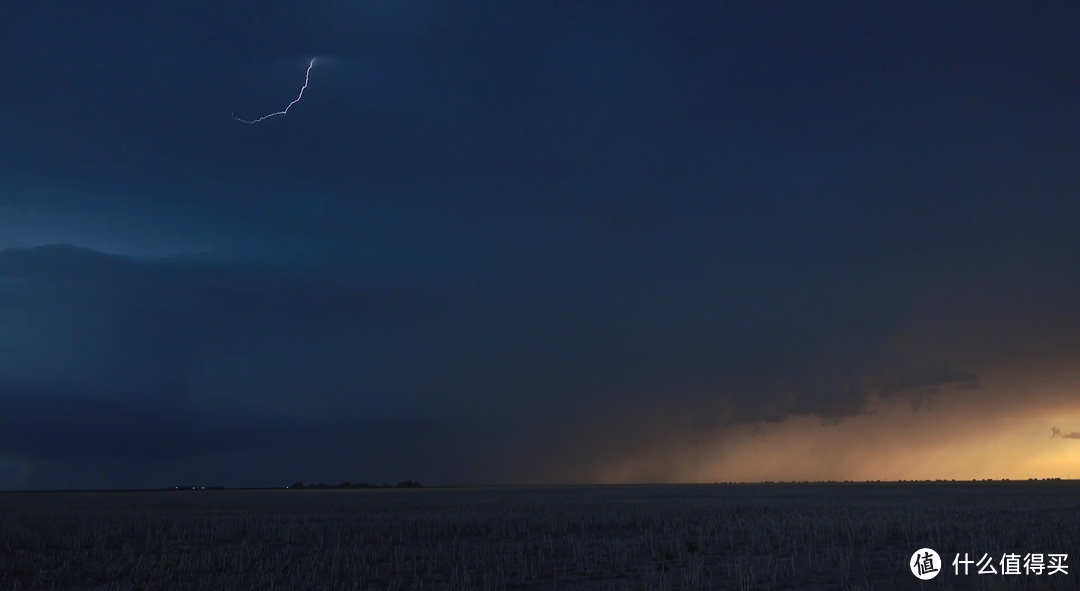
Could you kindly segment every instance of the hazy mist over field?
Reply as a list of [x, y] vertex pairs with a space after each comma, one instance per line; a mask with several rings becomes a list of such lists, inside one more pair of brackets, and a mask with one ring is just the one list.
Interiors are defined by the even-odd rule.
[[[872, 3], [593, 3], [412, 0], [408, 2], [278, 1], [251, 6], [194, 0], [170, 6], [124, 0], [109, 4], [10, 3], [0, 8], [0, 456], [0, 488], [155, 487], [186, 483], [277, 486], [297, 480], [493, 484], [869, 479], [1080, 478], [1080, 396], [1080, 41], [1080, 7], [1065, 2], [970, 8], [936, 2]], [[296, 99], [312, 57], [308, 87], [287, 114], [245, 124]]]

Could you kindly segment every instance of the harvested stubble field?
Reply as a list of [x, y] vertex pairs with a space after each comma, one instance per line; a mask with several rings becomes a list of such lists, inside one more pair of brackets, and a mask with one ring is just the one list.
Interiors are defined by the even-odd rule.
[[[987, 552], [997, 562], [1005, 552], [1069, 553], [1071, 560], [1080, 537], [1076, 522], [1080, 487], [1064, 482], [1055, 484], [749, 485], [488, 489], [209, 491], [122, 493], [13, 493], [0, 495], [0, 589], [159, 590], [345, 590], [350, 589], [492, 591], [500, 590], [771, 589], [1080, 589], [1073, 563], [1067, 575], [952, 575], [952, 556], [968, 552], [974, 561]], [[928, 582], [917, 581], [907, 566], [912, 553], [923, 546], [937, 550], [945, 564], [941, 575]]]

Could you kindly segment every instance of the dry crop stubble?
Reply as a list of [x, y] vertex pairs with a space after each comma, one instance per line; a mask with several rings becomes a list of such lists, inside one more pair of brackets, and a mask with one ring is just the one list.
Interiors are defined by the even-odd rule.
[[[954, 552], [999, 556], [1006, 552], [1071, 552], [1080, 537], [1072, 522], [1080, 501], [1080, 486], [1062, 485], [751, 485], [473, 489], [155, 492], [151, 493], [15, 493], [0, 495], [0, 589], [197, 589], [208, 590], [267, 589], [503, 591], [513, 589], [641, 590], [922, 589], [1080, 589], [1076, 574], [1048, 576], [953, 576], [951, 562]], [[922, 584], [907, 569], [912, 551], [925, 546], [937, 549], [947, 566], [939, 577]]]

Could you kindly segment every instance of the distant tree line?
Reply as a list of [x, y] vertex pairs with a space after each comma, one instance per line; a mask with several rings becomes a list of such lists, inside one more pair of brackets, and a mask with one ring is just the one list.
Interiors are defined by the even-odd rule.
[[302, 482], [296, 482], [287, 488], [292, 489], [361, 489], [384, 488], [419, 488], [423, 485], [415, 481], [408, 480], [399, 482], [396, 486], [386, 483], [377, 485], [364, 482], [357, 483], [345, 482], [335, 485], [323, 483], [312, 483], [305, 486]]

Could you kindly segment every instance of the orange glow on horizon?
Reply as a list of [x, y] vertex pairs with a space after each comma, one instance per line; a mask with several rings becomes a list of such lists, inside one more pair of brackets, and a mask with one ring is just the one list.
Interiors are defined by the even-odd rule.
[[1053, 378], [1024, 379], [1013, 376], [994, 376], [984, 381], [984, 387], [973, 391], [944, 391], [934, 397], [933, 405], [916, 410], [905, 400], [872, 398], [867, 405], [873, 414], [846, 418], [833, 425], [815, 417], [796, 417], [779, 424], [736, 425], [697, 441], [684, 441], [675, 451], [667, 450], [624, 460], [597, 474], [600, 482], [636, 482], [647, 481], [702, 482], [729, 481], [740, 482], [848, 480], [856, 481], [1009, 479], [1016, 480], [1080, 477], [1080, 439], [1051, 438], [1053, 426], [1064, 432], [1080, 430], [1080, 402], [1075, 395], [1080, 376], [1058, 371]]

